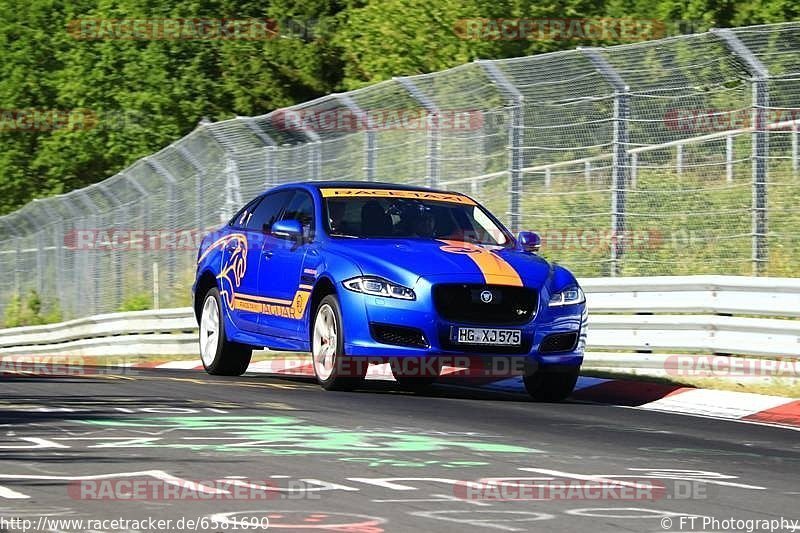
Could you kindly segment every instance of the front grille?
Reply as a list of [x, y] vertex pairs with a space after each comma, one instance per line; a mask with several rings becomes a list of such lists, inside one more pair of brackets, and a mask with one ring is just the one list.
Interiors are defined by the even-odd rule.
[[[464, 323], [518, 325], [530, 322], [535, 315], [538, 305], [538, 291], [529, 288], [494, 285], [470, 284], [438, 284], [433, 287], [433, 300], [439, 315], [448, 320]], [[485, 297], [488, 292], [492, 298]]]
[[423, 332], [416, 328], [401, 326], [373, 323], [370, 323], [370, 327], [371, 335], [375, 340], [384, 344], [403, 346], [424, 347], [429, 347]]
[[564, 352], [573, 350], [577, 342], [577, 332], [566, 333], [552, 334], [546, 337], [541, 343], [539, 349], [539, 353], [545, 353]]

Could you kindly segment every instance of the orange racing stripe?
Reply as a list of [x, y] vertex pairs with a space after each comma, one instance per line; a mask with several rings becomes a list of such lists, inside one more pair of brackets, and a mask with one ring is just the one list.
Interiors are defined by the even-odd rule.
[[503, 258], [489, 250], [471, 243], [459, 241], [441, 240], [446, 245], [441, 248], [445, 252], [458, 253], [466, 255], [473, 261], [480, 270], [484, 277], [487, 284], [505, 285], [514, 286], [523, 286], [523, 283], [517, 271], [507, 262]]

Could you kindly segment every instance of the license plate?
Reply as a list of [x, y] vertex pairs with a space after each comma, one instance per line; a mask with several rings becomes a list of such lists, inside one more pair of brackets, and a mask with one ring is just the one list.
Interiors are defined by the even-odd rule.
[[521, 330], [507, 329], [458, 327], [454, 339], [456, 343], [465, 344], [497, 345], [516, 346], [521, 344]]

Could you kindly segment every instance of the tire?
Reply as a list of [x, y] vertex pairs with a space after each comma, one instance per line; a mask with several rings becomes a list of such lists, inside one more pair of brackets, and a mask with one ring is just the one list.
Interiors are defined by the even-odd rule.
[[523, 381], [526, 389], [530, 396], [537, 401], [552, 402], [560, 402], [569, 397], [575, 386], [579, 373], [580, 367], [566, 369], [557, 371], [538, 370], [531, 374], [523, 375]]
[[215, 287], [208, 290], [204, 296], [203, 305], [200, 317], [200, 329], [199, 340], [201, 359], [206, 372], [212, 375], [239, 376], [245, 373], [249, 365], [252, 354], [252, 347], [238, 343], [232, 342], [227, 339], [222, 312], [222, 303], [218, 289]]
[[392, 361], [391, 368], [392, 373], [396, 381], [401, 387], [415, 391], [423, 391], [431, 387], [439, 378], [441, 371], [441, 362], [436, 358], [428, 359], [421, 361], [417, 368], [423, 367], [433, 370], [433, 375], [418, 371], [410, 375], [403, 374], [402, 362], [406, 358], [398, 358]]
[[350, 358], [345, 355], [344, 347], [343, 322], [341, 310], [338, 300], [334, 294], [329, 294], [322, 299], [314, 312], [314, 318], [311, 328], [311, 350], [314, 372], [318, 383], [326, 390], [352, 390], [362, 384], [367, 371], [368, 363], [366, 358]]

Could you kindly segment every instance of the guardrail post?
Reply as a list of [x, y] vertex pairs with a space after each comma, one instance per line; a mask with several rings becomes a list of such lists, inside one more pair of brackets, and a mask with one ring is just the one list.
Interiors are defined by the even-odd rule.
[[730, 29], [712, 29], [711, 33], [719, 37], [730, 51], [743, 62], [750, 75], [753, 88], [752, 117], [753, 134], [752, 141], [752, 157], [753, 161], [752, 172], [753, 189], [752, 202], [752, 249], [753, 275], [760, 275], [765, 272], [768, 259], [767, 222], [767, 197], [768, 151], [767, 112], [769, 105], [768, 83], [769, 75], [768, 69]]
[[439, 153], [440, 153], [440, 124], [439, 115], [440, 111], [437, 105], [420, 90], [409, 77], [397, 77], [393, 79], [401, 84], [408, 92], [427, 112], [427, 153], [426, 157], [427, 165], [426, 177], [429, 187], [436, 188], [440, 180], [441, 164]]
[[511, 229], [515, 233], [521, 230], [522, 220], [522, 208], [521, 204], [523, 188], [522, 178], [523, 174], [522, 170], [524, 166], [523, 160], [524, 122], [524, 96], [517, 88], [502, 72], [493, 61], [477, 61], [502, 94], [506, 96], [509, 107], [509, 128], [508, 135], [509, 139], [508, 156], [509, 188], [509, 221]]
[[601, 53], [599, 49], [578, 47], [578, 50], [582, 52], [614, 90], [613, 121], [612, 185], [611, 212], [612, 241], [610, 253], [610, 260], [611, 266], [609, 274], [616, 277], [621, 271], [621, 262], [624, 252], [625, 232], [626, 191], [629, 181], [629, 164], [627, 148], [629, 143], [627, 124], [630, 117], [629, 96], [629, 88], [621, 77]]

